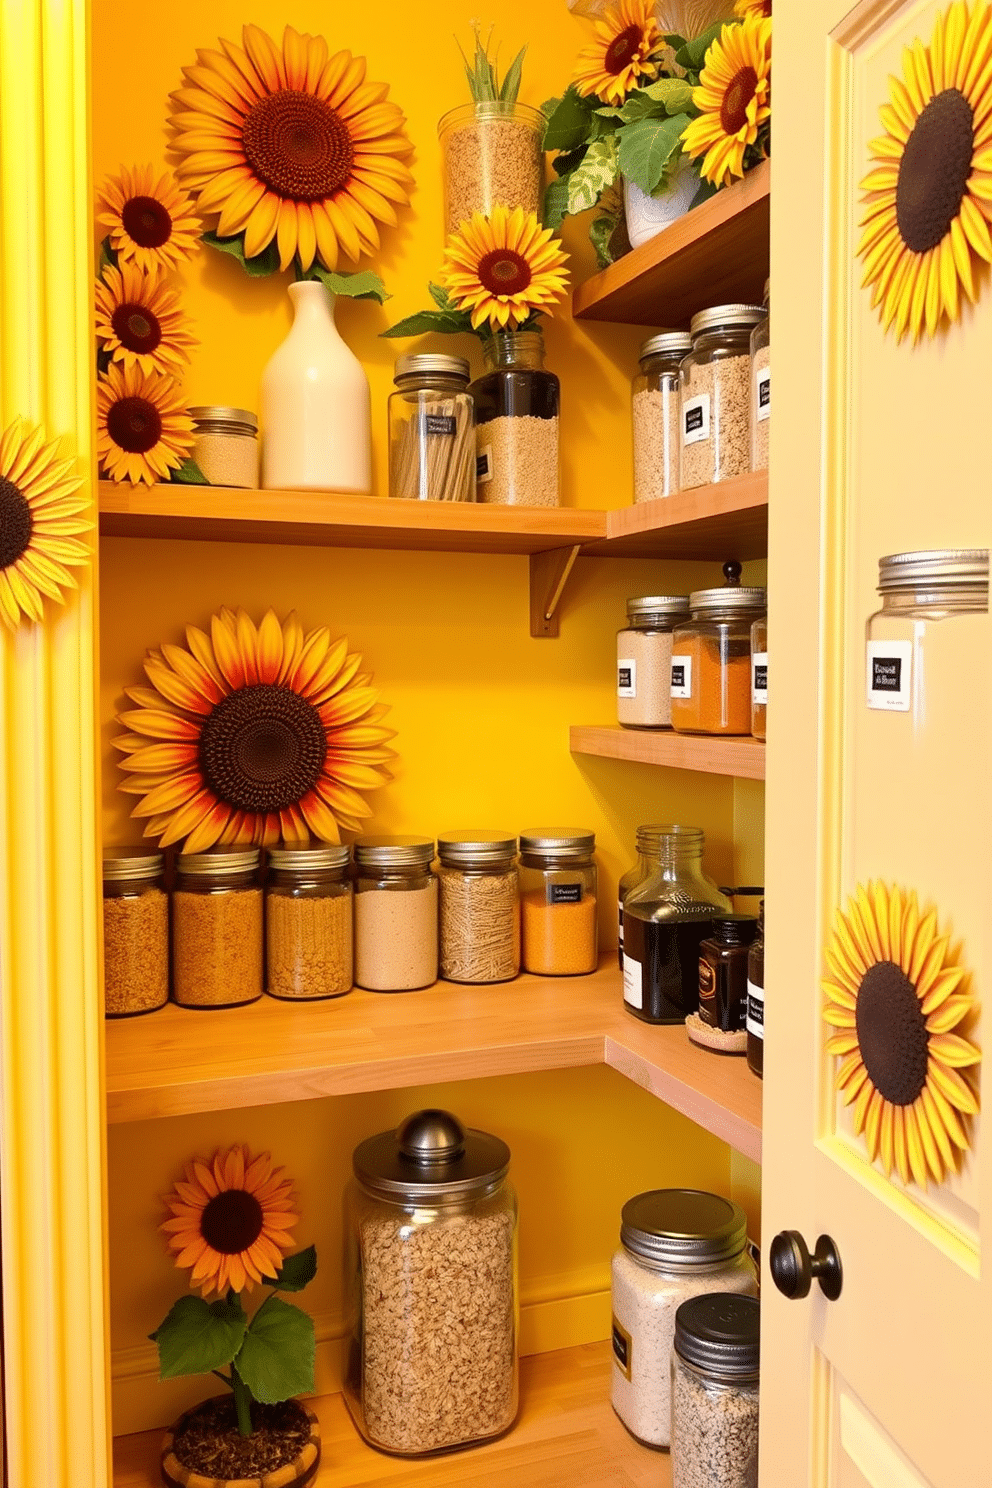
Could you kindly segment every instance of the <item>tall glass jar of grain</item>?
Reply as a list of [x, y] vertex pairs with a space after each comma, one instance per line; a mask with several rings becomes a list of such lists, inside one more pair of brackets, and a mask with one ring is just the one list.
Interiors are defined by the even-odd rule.
[[413, 990], [433, 984], [438, 976], [438, 882], [432, 870], [434, 839], [403, 835], [378, 836], [364, 835], [355, 840], [355, 980], [360, 987], [381, 992]]
[[770, 417], [770, 330], [769, 281], [766, 280], [764, 298], [764, 317], [752, 330], [750, 342], [751, 364], [751, 387], [750, 406], [751, 428], [751, 468], [756, 471], [768, 469], [769, 459]]
[[266, 941], [267, 989], [270, 996], [291, 1000], [315, 1000], [342, 995], [351, 989], [353, 974], [353, 899], [350, 877], [350, 849], [344, 844], [283, 845], [269, 852], [269, 874], [266, 890]]
[[755, 1297], [711, 1294], [692, 1298], [681, 1305], [677, 1311], [671, 1365], [671, 1463], [673, 1488], [758, 1488], [760, 1305]]
[[597, 866], [594, 859], [595, 835], [586, 829], [530, 829], [520, 835], [522, 910], [522, 956], [524, 971], [543, 975], [558, 976], [588, 974], [596, 969], [598, 956], [597, 898], [598, 888]]
[[158, 1009], [167, 1003], [169, 990], [169, 906], [163, 878], [163, 854], [146, 846], [121, 847], [103, 849], [104, 997], [107, 1018], [130, 1016]]
[[201, 853], [181, 855], [177, 861], [173, 907], [174, 995], [176, 1003], [190, 1008], [213, 1008], [237, 1006], [257, 1000], [263, 992], [263, 895], [258, 879], [260, 853], [258, 848], [242, 849], [214, 848]]
[[647, 339], [640, 348], [639, 371], [632, 383], [632, 409], [634, 476], [634, 502], [638, 502], [666, 497], [680, 490], [680, 364], [692, 345], [691, 336], [683, 332], [665, 332]]
[[665, 825], [645, 825], [637, 828], [635, 842], [637, 854], [637, 860], [633, 867], [620, 878], [618, 885], [618, 959], [621, 972], [623, 971], [623, 953], [624, 937], [623, 916], [624, 902], [629, 894], [659, 868], [664, 836], [671, 829]]
[[558, 377], [544, 368], [544, 342], [541, 330], [499, 332], [485, 342], [483, 348], [487, 372], [470, 387], [475, 402], [477, 500], [484, 503], [550, 507], [559, 505], [559, 418], [560, 386]]
[[346, 1404], [361, 1435], [375, 1447], [404, 1456], [422, 1456], [478, 1444], [501, 1435], [512, 1426], [518, 1407], [517, 1352], [516, 1198], [508, 1177], [510, 1150], [498, 1137], [463, 1127], [454, 1115], [441, 1110], [423, 1110], [409, 1117], [397, 1130], [380, 1133], [357, 1146], [345, 1207], [346, 1285], [348, 1356], [344, 1386]]
[[714, 1194], [684, 1188], [648, 1191], [631, 1198], [623, 1207], [619, 1247], [612, 1260], [613, 1358], [611, 1395], [614, 1409], [633, 1437], [656, 1448], [669, 1446], [671, 1421], [670, 1361], [678, 1309], [687, 1299], [716, 1292], [754, 1296], [757, 1292], [757, 1270], [747, 1251], [746, 1217], [738, 1205]]
[[691, 320], [692, 349], [681, 364], [680, 380], [681, 458], [681, 488], [686, 489], [739, 476], [751, 469], [750, 431], [751, 329], [765, 317], [761, 307], [733, 303], [698, 312]]
[[438, 128], [442, 157], [445, 232], [447, 238], [477, 211], [488, 217], [494, 206], [519, 207], [540, 217], [543, 191], [543, 160], [542, 141], [546, 122], [540, 111], [520, 103], [480, 100], [451, 109], [441, 118]]
[[389, 397], [389, 496], [414, 500], [475, 501], [475, 445], [473, 399], [468, 390], [470, 370], [468, 360], [450, 355], [421, 353], [400, 356], [393, 372], [396, 389]]
[[486, 984], [509, 980], [518, 974], [520, 967], [520, 923], [519, 880], [516, 862], [517, 837], [506, 833], [476, 829], [442, 834], [438, 839], [440, 928], [440, 976], [448, 980], [473, 984]]
[[671, 727], [671, 676], [672, 634], [677, 624], [687, 619], [689, 614], [689, 596], [648, 596], [628, 599], [627, 604], [628, 623], [617, 634], [617, 718], [622, 727], [653, 729]]
[[752, 722], [751, 629], [753, 621], [765, 615], [766, 597], [764, 588], [739, 585], [740, 564], [729, 563], [723, 568], [728, 580], [726, 586], [692, 592], [690, 596], [691, 619], [677, 628], [672, 637], [671, 723], [675, 731], [704, 734], [725, 735], [750, 735]]

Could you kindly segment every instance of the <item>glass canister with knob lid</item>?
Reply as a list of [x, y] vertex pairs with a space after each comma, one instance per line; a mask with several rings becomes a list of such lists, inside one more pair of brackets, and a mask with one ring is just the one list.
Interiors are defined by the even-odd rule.
[[666, 497], [680, 490], [680, 422], [679, 411], [681, 362], [692, 347], [692, 337], [684, 332], [666, 332], [647, 338], [640, 348], [639, 369], [632, 383], [632, 412], [635, 503]]
[[467, 359], [450, 355], [416, 353], [398, 357], [394, 373], [396, 389], [389, 397], [389, 496], [411, 500], [475, 501], [475, 444], [473, 399], [468, 390], [470, 368]]
[[477, 1444], [501, 1435], [514, 1423], [518, 1402], [517, 1359], [516, 1195], [508, 1179], [510, 1148], [498, 1137], [464, 1127], [453, 1114], [440, 1110], [422, 1110], [409, 1117], [396, 1131], [385, 1131], [360, 1143], [353, 1156], [354, 1177], [346, 1196], [346, 1284], [349, 1350], [344, 1390], [347, 1406], [363, 1438], [378, 1448], [403, 1455], [422, 1456]]
[[675, 731], [719, 735], [746, 735], [752, 732], [751, 622], [765, 614], [766, 594], [764, 588], [740, 585], [741, 564], [733, 562], [724, 564], [725, 586], [690, 593], [690, 620], [677, 628], [672, 637], [671, 720]]

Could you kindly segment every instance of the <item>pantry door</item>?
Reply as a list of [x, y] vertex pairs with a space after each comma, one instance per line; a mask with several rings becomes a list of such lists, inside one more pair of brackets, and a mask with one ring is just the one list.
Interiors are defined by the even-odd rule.
[[[839, 1058], [827, 1053], [821, 980], [835, 908], [872, 879], [913, 891], [937, 916], [979, 1002], [990, 998], [990, 680], [989, 622], [959, 626], [960, 646], [918, 709], [910, 712], [867, 708], [865, 622], [875, 608], [878, 558], [909, 549], [992, 546], [989, 415], [992, 386], [992, 278], [986, 265], [975, 270], [976, 304], [915, 347], [884, 332], [857, 260], [860, 183], [869, 171], [869, 144], [883, 134], [890, 75], [901, 76], [905, 47], [928, 46], [939, 18], [952, 10], [947, 53], [955, 54], [958, 23], [975, 9], [915, 0], [774, 0], [772, 313], [775, 402], [771, 453], [770, 614], [772, 693], [768, 740], [768, 829], [763, 1211], [762, 1488], [989, 1488], [992, 1478], [989, 1414], [992, 1388], [992, 1163], [977, 1116], [965, 1122], [971, 1148], [952, 1177], [925, 1189], [872, 1161], [834, 1087]], [[952, 153], [960, 144], [962, 106], [951, 97], [917, 132], [902, 204], [933, 222], [954, 190]], [[799, 1231], [812, 1251], [819, 1235], [832, 1236], [844, 1271], [841, 1294], [830, 1302], [815, 1280], [807, 1297], [789, 1301], [775, 1287], [768, 1264], [773, 1235]], [[906, 1033], [894, 999], [884, 1006], [882, 1056]], [[984, 1064], [973, 1074], [986, 1105], [992, 1092]], [[983, 1043], [980, 1011], [967, 1036]]]

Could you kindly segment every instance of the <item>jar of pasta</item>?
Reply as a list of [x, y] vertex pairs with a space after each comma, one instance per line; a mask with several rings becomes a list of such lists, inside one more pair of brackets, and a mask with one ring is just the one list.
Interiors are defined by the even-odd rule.
[[167, 1003], [169, 990], [169, 906], [163, 878], [163, 853], [146, 846], [104, 847], [103, 863], [104, 982], [105, 1014], [109, 1018], [129, 1016], [158, 1009]]
[[635, 503], [669, 496], [680, 490], [680, 468], [679, 371], [681, 362], [692, 346], [691, 336], [684, 332], [665, 332], [648, 338], [640, 347], [639, 370], [632, 384], [632, 412]]
[[751, 467], [750, 391], [751, 375], [750, 333], [766, 312], [759, 306], [731, 304], [698, 312], [691, 320], [692, 348], [681, 364], [680, 381], [681, 457], [680, 483], [684, 489], [724, 480], [747, 473]]
[[596, 970], [598, 950], [597, 917], [597, 868], [594, 860], [595, 834], [585, 829], [531, 829], [520, 835], [522, 910], [522, 958], [525, 972], [556, 976], [586, 974]]
[[690, 593], [690, 621], [676, 629], [672, 637], [671, 718], [673, 729], [684, 732], [720, 735], [746, 735], [751, 733], [751, 623], [765, 613], [766, 595], [764, 588], [739, 585], [740, 564], [728, 563], [724, 567], [727, 585]]
[[174, 1001], [185, 1007], [216, 1008], [240, 1005], [260, 999], [263, 989], [263, 895], [258, 880], [260, 849], [215, 848], [199, 853], [181, 855], [177, 862], [173, 903]]
[[351, 989], [353, 965], [352, 885], [349, 876], [350, 850], [345, 844], [284, 845], [270, 850], [268, 883], [266, 889], [266, 937], [267, 991], [271, 996], [291, 1000], [313, 1000], [342, 995]]
[[468, 360], [452, 355], [416, 353], [399, 356], [393, 373], [396, 390], [389, 397], [389, 496], [410, 500], [475, 501], [475, 442], [473, 400], [468, 391], [470, 369]]
[[382, 992], [413, 990], [434, 984], [438, 973], [438, 881], [432, 870], [435, 840], [412, 835], [362, 835], [355, 840], [355, 980], [360, 987]]
[[473, 984], [487, 984], [513, 979], [520, 970], [520, 924], [519, 883], [516, 861], [517, 839], [508, 833], [477, 830], [443, 833], [438, 840], [439, 871], [440, 975], [447, 980]]

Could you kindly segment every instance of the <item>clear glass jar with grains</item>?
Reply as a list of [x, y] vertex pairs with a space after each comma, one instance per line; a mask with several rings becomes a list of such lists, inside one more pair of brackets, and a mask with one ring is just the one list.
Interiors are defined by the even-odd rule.
[[351, 989], [353, 977], [353, 916], [350, 851], [347, 845], [323, 843], [309, 844], [284, 844], [269, 851], [269, 879], [266, 886], [266, 935], [267, 991], [271, 996], [291, 1000], [314, 1000], [343, 995]]
[[692, 345], [691, 335], [683, 332], [665, 332], [648, 338], [642, 345], [639, 356], [639, 370], [632, 383], [634, 503], [666, 497], [680, 490], [680, 364]]
[[627, 600], [627, 624], [617, 633], [617, 715], [620, 726], [634, 728], [663, 728], [671, 726], [671, 674], [672, 634], [677, 624], [689, 617], [689, 596], [645, 596]]
[[745, 474], [751, 467], [750, 398], [751, 367], [750, 332], [765, 315], [761, 307], [733, 303], [698, 312], [691, 320], [692, 348], [680, 366], [681, 471], [680, 482], [683, 490]]
[[438, 881], [432, 870], [434, 839], [410, 835], [362, 835], [355, 840], [355, 980], [359, 986], [376, 991], [406, 991], [432, 985], [438, 974]]
[[181, 854], [177, 862], [173, 904], [174, 998], [182, 1006], [204, 1008], [235, 1006], [257, 1000], [263, 992], [263, 894], [258, 878], [260, 849], [213, 848], [198, 854]]
[[164, 884], [164, 854], [147, 846], [104, 847], [103, 856], [104, 992], [105, 1015], [111, 1018], [135, 1015], [161, 1008], [169, 999], [169, 903]]
[[500, 331], [483, 343], [486, 372], [470, 386], [475, 405], [477, 501], [494, 504], [552, 507], [559, 505], [559, 418], [560, 386], [558, 376], [544, 368], [544, 342], [541, 330]]
[[758, 1488], [760, 1306], [756, 1297], [712, 1293], [687, 1300], [678, 1308], [671, 1361], [672, 1397], [671, 1465], [673, 1488]]
[[440, 975], [447, 980], [472, 984], [487, 984], [513, 979], [520, 970], [520, 923], [519, 880], [516, 862], [517, 838], [507, 833], [476, 829], [442, 834], [438, 839], [440, 930]]

